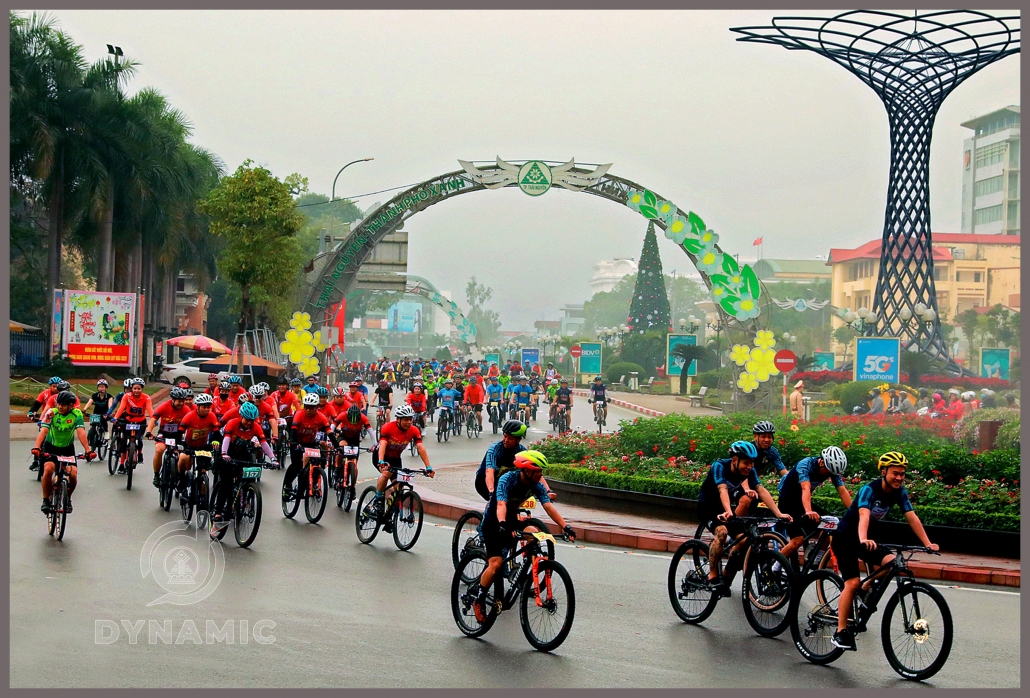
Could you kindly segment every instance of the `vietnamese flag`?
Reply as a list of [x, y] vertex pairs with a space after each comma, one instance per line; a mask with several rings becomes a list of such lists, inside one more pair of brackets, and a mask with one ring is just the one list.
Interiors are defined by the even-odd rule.
[[755, 239], [753, 243], [753, 246], [758, 246], [762, 244], [763, 242], [763, 237], [758, 237], [760, 238]]

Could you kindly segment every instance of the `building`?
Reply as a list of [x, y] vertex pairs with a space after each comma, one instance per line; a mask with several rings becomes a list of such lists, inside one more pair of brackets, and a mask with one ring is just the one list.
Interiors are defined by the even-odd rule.
[[761, 259], [752, 264], [752, 268], [758, 278], [766, 284], [783, 281], [810, 284], [823, 280], [831, 280], [831, 270], [827, 269], [825, 260], [821, 257], [814, 259]]
[[974, 131], [973, 137], [965, 140], [963, 146], [963, 163], [961, 232], [991, 235], [1020, 235], [1020, 106], [1007, 107], [960, 124]]
[[534, 327], [539, 333], [559, 334], [561, 330], [561, 321], [559, 320], [554, 321], [542, 320], [534, 321]]
[[564, 315], [560, 321], [560, 335], [568, 337], [583, 333], [586, 321], [585, 322], [584, 304], [569, 304], [562, 308]]
[[[932, 233], [932, 241], [935, 285], [938, 309], [942, 320], [951, 323], [957, 315], [971, 308], [988, 307], [1000, 304], [1015, 310], [1020, 309], [1020, 274], [1019, 267], [1020, 237], [1016, 235], [994, 235], [955, 233]], [[863, 307], [871, 310], [878, 277], [882, 240], [875, 240], [853, 249], [831, 248], [826, 265], [831, 267], [831, 303], [838, 308], [855, 311]], [[843, 321], [838, 317], [833, 318], [834, 327], [842, 326]]]
[[207, 328], [208, 311], [211, 301], [209, 296], [200, 292], [194, 275], [179, 274], [176, 281], [176, 290], [175, 313], [176, 328], [179, 334], [194, 334], [207, 335]]
[[637, 273], [638, 266], [634, 258], [619, 258], [599, 262], [594, 268], [594, 274], [589, 282], [591, 295], [603, 292], [610, 292], [619, 281], [629, 275]]

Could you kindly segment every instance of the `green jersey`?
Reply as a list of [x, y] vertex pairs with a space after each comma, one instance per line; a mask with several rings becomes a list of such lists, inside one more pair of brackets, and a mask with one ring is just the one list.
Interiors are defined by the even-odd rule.
[[501, 375], [498, 379], [499, 384], [503, 386], [506, 390], [510, 382], [510, 376], [505, 375]]
[[549, 397], [553, 400], [559, 387], [551, 385], [550, 384], [547, 388], [547, 393]]
[[72, 445], [74, 438], [77, 429], [84, 429], [84, 420], [83, 413], [77, 408], [72, 410], [66, 415], [61, 415], [55, 406], [42, 426], [48, 427], [46, 442], [58, 448], [64, 448]]

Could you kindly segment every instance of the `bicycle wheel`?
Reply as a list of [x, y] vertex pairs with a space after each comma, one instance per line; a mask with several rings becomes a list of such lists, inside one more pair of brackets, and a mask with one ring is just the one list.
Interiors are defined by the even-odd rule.
[[180, 507], [184, 523], [188, 525], [192, 519], [197, 483], [196, 479], [190, 478], [187, 482], [187, 487], [180, 497]]
[[[227, 531], [228, 525], [228, 521], [222, 521], [217, 526], [212, 515], [209, 523], [212, 533], [212, 537], [220, 541], [223, 539]], [[213, 488], [211, 499], [211, 506], [214, 508], [215, 503], [222, 499], [221, 489], [225, 486], [223, 479], [220, 476], [217, 480]]]
[[342, 481], [342, 476], [338, 476], [339, 479], [335, 482], [336, 500], [338, 508], [342, 509], [347, 490], [347, 483]]
[[116, 452], [115, 454], [116, 449], [112, 445], [107, 452], [107, 456], [109, 475], [113, 475], [117, 472], [118, 458]]
[[766, 549], [760, 551], [747, 565], [747, 569], [744, 575], [741, 594], [745, 617], [753, 629], [762, 637], [776, 637], [784, 631], [789, 623], [789, 605], [794, 578], [791, 566], [785, 557], [780, 553]]
[[312, 471], [311, 476], [313, 479], [312, 490], [305, 499], [305, 513], [307, 518], [310, 523], [317, 523], [321, 518], [324, 512], [326, 505], [326, 493], [327, 489], [326, 476], [324, 470], [318, 466], [312, 466]]
[[404, 551], [410, 550], [416, 543], [422, 529], [423, 521], [423, 505], [420, 496], [412, 490], [408, 490], [399, 496], [394, 506], [395, 516], [393, 531], [393, 536], [395, 543], [399, 550]]
[[[282, 489], [282, 509], [283, 513], [286, 518], [293, 519], [297, 512], [300, 504], [299, 498], [294, 496], [287, 499], [289, 488], [289, 484], [284, 477]], [[301, 475], [298, 476], [297, 481], [303, 477], [304, 470], [301, 468]]]
[[371, 509], [376, 491], [375, 486], [369, 486], [363, 492], [359, 500], [355, 520], [356, 533], [359, 541], [365, 544], [371, 543], [379, 532], [380, 525], [376, 517], [371, 515]]
[[487, 560], [485, 553], [476, 551], [463, 559], [453, 575], [451, 589], [451, 599], [452, 613], [459, 630], [468, 637], [477, 638], [485, 634], [495, 622], [497, 613], [494, 603], [494, 588], [488, 591], [486, 597], [487, 614], [481, 623], [476, 617], [472, 605], [479, 595], [479, 580], [486, 566]]
[[357, 463], [356, 460], [348, 470], [348, 482], [344, 483], [343, 508], [344, 512], [349, 512], [353, 503], [355, 494], [356, 472]]
[[[443, 439], [445, 442], [449, 441], [449, 437], [452, 430], [452, 426], [448, 423], [444, 428], [443, 433]], [[438, 425], [438, 431], [440, 428]], [[439, 436], [439, 430], [438, 433]]]
[[905, 679], [923, 681], [935, 675], [945, 664], [950, 653], [953, 637], [953, 622], [947, 602], [938, 590], [923, 582], [911, 582], [903, 584], [891, 597], [884, 608], [881, 629], [881, 640], [886, 657], [892, 668]]
[[260, 526], [262, 503], [260, 491], [255, 482], [249, 480], [241, 488], [234, 507], [234, 536], [239, 547], [248, 548], [255, 540]]
[[133, 473], [136, 465], [136, 445], [135, 440], [130, 438], [126, 450], [126, 456], [125, 465], [127, 480], [126, 489], [131, 491]]
[[679, 618], [685, 622], [694, 624], [702, 622], [709, 617], [716, 607], [718, 598], [708, 584], [709, 564], [709, 545], [693, 538], [681, 545], [672, 558], [668, 578], [668, 593], [673, 608]]
[[447, 429], [445, 423], [445, 419], [441, 416], [441, 422], [437, 423], [436, 428], [438, 443], [442, 442], [444, 433]]
[[172, 474], [174, 469], [170, 460], [167, 449], [163, 457], [160, 474], [160, 485], [159, 489], [160, 503], [161, 508], [165, 511], [169, 511], [173, 499], [174, 493], [173, 479]]
[[[50, 509], [47, 515], [47, 523], [48, 535], [54, 536], [57, 520], [58, 508], [57, 501], [58, 489], [55, 485], [50, 498]], [[40, 470], [43, 470], [43, 463], [40, 463]]]
[[795, 590], [788, 613], [792, 640], [801, 655], [813, 664], [822, 665], [831, 663], [841, 656], [845, 650], [835, 647], [832, 643], [832, 637], [837, 629], [838, 620], [837, 609], [840, 593], [843, 588], [843, 580], [830, 570], [818, 570], [809, 574]]
[[209, 497], [210, 491], [209, 477], [207, 472], [200, 472], [196, 477], [193, 484], [195, 491], [193, 498], [197, 517], [196, 524], [197, 528], [201, 528], [206, 527], [210, 517], [210, 501]]
[[55, 514], [55, 528], [54, 535], [57, 540], [63, 540], [66, 531], [67, 515], [67, 505], [70, 500], [69, 489], [69, 484], [67, 480], [62, 479], [56, 488], [57, 492], [57, 501], [59, 504]]
[[468, 554], [476, 550], [482, 550], [482, 544], [479, 538], [478, 527], [482, 519], [482, 513], [478, 511], [468, 511], [457, 520], [452, 538], [451, 549], [454, 568], [458, 567], [460, 561]]
[[521, 594], [520, 619], [523, 631], [527, 639], [536, 650], [548, 652], [553, 651], [565, 641], [573, 625], [575, 610], [575, 594], [571, 576], [561, 564], [553, 560], [541, 559], [526, 580]]
[[[533, 527], [539, 531], [545, 533], [549, 533], [550, 529], [542, 520], [535, 518], [527, 518], [518, 522], [515, 527], [517, 531], [524, 532], [526, 528]], [[555, 559], [555, 554], [554, 543], [546, 539], [541, 545], [548, 559]], [[527, 541], [520, 539], [516, 539], [516, 551], [528, 543]]]

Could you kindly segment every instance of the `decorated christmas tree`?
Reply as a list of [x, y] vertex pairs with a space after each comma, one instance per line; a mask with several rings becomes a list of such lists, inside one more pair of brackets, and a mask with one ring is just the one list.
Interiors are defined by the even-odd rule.
[[637, 279], [627, 324], [633, 332], [641, 334], [650, 329], [666, 331], [670, 330], [670, 307], [667, 295], [653, 220], [648, 226], [639, 262]]

